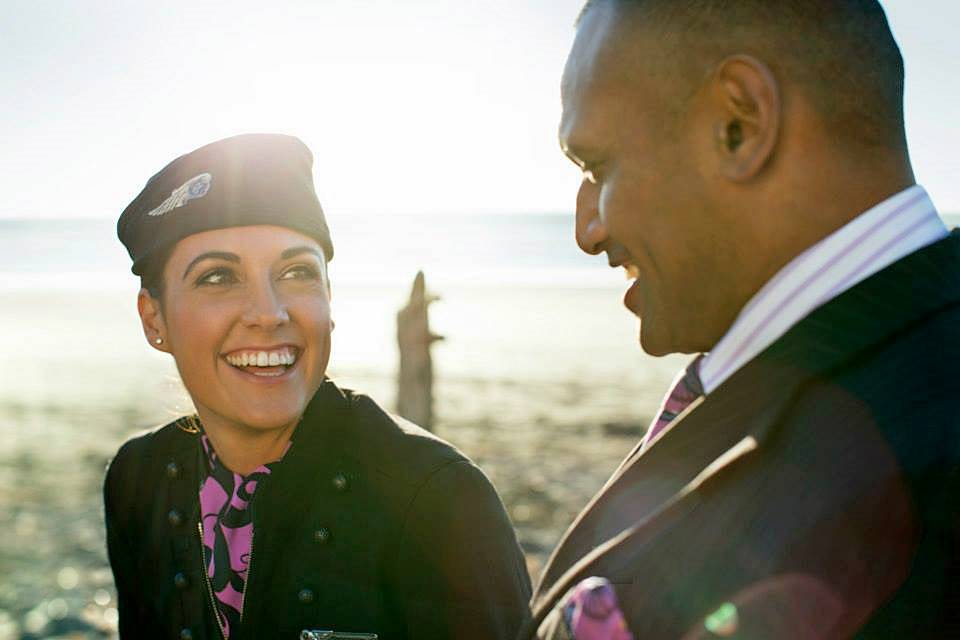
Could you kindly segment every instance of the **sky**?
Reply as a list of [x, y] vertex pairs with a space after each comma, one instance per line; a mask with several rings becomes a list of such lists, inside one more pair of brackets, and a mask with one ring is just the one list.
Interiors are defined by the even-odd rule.
[[[0, 36], [0, 218], [117, 217], [149, 177], [174, 157], [208, 142], [240, 132], [270, 131], [299, 135], [313, 150], [318, 193], [328, 213], [434, 212], [469, 213], [571, 212], [579, 174], [558, 150], [559, 79], [582, 0], [301, 0], [206, 2], [120, 0], [4, 0]], [[960, 106], [960, 4], [952, 0], [887, 0], [883, 2], [906, 60], [908, 136], [916, 175], [943, 212], [960, 212], [960, 130], [953, 115]]]

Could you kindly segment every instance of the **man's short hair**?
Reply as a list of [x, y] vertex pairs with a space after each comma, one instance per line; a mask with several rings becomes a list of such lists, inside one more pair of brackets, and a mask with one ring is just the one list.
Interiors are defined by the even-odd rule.
[[768, 65], [781, 82], [796, 84], [819, 112], [832, 134], [865, 146], [906, 147], [903, 126], [903, 60], [878, 0], [588, 0], [577, 22], [596, 5], [609, 4], [618, 10], [635, 10], [645, 33], [661, 36], [670, 58], [690, 80], [688, 89], [691, 94], [724, 57], [739, 53], [753, 55]]

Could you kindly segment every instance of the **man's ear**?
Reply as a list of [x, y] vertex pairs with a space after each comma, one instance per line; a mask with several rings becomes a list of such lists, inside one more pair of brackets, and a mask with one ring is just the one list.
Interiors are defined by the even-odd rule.
[[163, 352], [170, 352], [166, 328], [159, 300], [153, 297], [146, 288], [140, 288], [137, 300], [137, 307], [145, 337], [152, 347]]
[[721, 174], [731, 181], [744, 182], [756, 177], [770, 160], [778, 144], [781, 124], [781, 98], [777, 81], [770, 69], [761, 61], [751, 56], [739, 54], [724, 59], [718, 66], [712, 80], [713, 87], [711, 92], [715, 147], [720, 159], [719, 166]]

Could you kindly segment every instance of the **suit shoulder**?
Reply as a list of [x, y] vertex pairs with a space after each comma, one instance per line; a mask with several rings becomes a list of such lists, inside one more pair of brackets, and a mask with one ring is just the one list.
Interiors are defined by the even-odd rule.
[[960, 322], [960, 303], [942, 310], [913, 324], [835, 373], [835, 377], [857, 392], [873, 406], [882, 407], [901, 404], [901, 411], [911, 414], [932, 404], [942, 407], [941, 412], [945, 417], [955, 415], [953, 398], [960, 392], [960, 379], [955, 374], [956, 363], [960, 356], [960, 340], [956, 339], [956, 329]]

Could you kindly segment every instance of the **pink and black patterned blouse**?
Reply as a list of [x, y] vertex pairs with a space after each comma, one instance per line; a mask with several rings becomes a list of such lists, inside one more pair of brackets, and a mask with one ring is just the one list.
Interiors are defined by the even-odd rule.
[[206, 477], [202, 480], [199, 494], [204, 552], [207, 574], [212, 590], [218, 621], [226, 639], [230, 637], [231, 631], [238, 628], [242, 616], [244, 593], [250, 564], [254, 531], [250, 506], [258, 484], [270, 473], [277, 462], [262, 465], [246, 476], [232, 472], [221, 463], [206, 434], [200, 434], [206, 457]]

